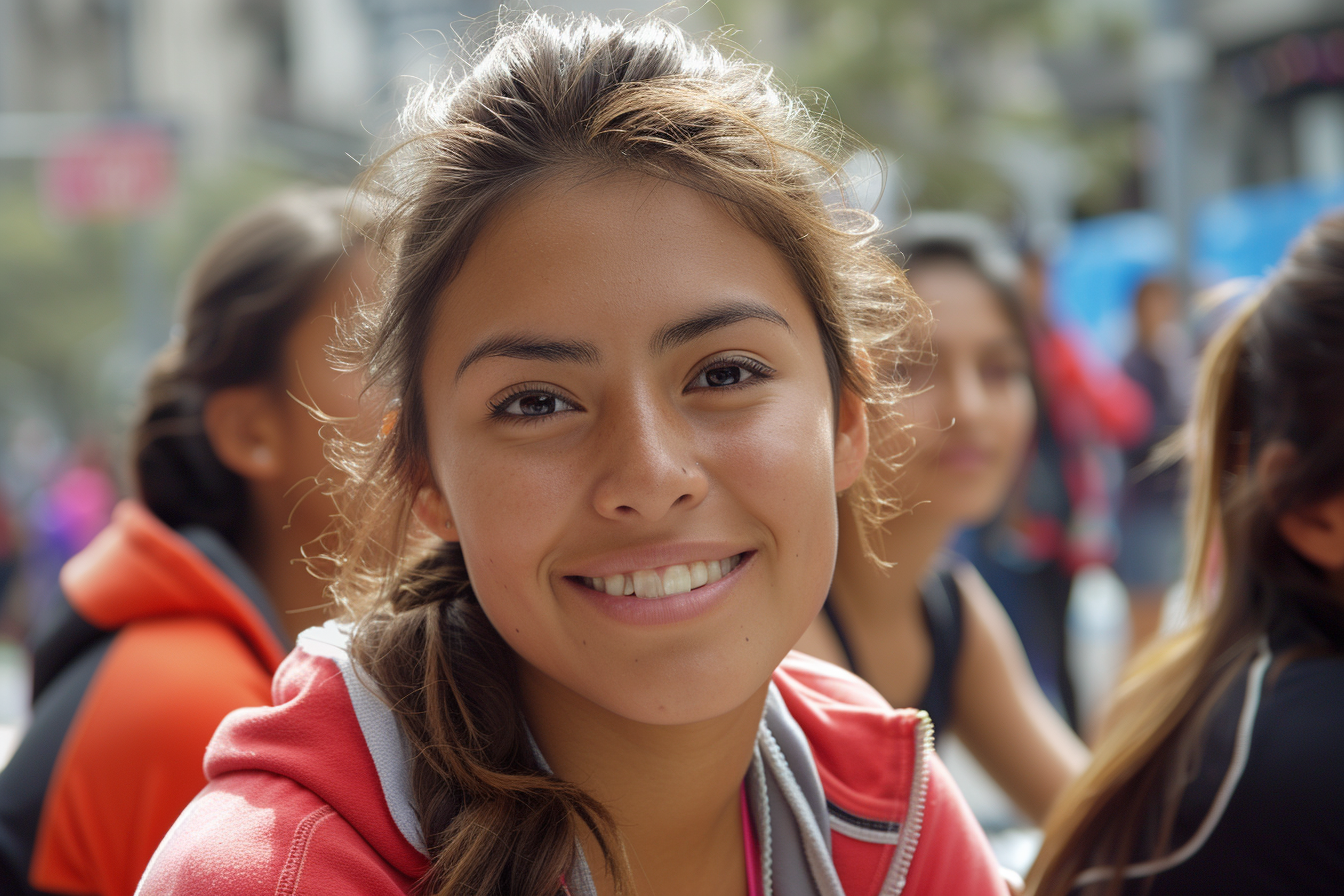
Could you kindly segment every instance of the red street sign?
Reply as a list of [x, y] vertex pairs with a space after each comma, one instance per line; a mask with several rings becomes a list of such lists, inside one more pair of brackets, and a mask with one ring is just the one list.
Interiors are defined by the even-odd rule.
[[42, 190], [46, 207], [58, 217], [79, 220], [102, 219], [118, 220], [147, 216], [157, 210], [171, 188], [173, 171], [172, 140], [161, 126], [136, 122], [112, 124], [70, 136], [58, 142], [45, 160], [42, 171]]

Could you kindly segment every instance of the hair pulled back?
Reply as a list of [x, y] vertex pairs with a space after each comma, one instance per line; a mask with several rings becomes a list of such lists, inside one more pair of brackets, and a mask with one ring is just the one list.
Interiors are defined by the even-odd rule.
[[[620, 889], [628, 888], [628, 875], [609, 813], [581, 789], [538, 771], [519, 706], [514, 655], [488, 622], [472, 590], [459, 546], [427, 538], [412, 524], [411, 501], [429, 476], [421, 373], [436, 310], [478, 233], [501, 204], [551, 177], [632, 172], [686, 185], [716, 198], [734, 219], [775, 246], [790, 265], [818, 321], [833, 391], [847, 389], [879, 406], [895, 387], [874, 378], [862, 355], [878, 348], [898, 355], [921, 308], [900, 272], [870, 240], [877, 224], [872, 216], [843, 206], [841, 166], [854, 144], [779, 86], [768, 68], [689, 37], [675, 25], [652, 17], [608, 24], [590, 16], [553, 17], [531, 12], [499, 25], [489, 45], [457, 76], [421, 85], [407, 102], [395, 146], [365, 173], [382, 201], [377, 232], [382, 251], [383, 303], [353, 338], [365, 361], [369, 387], [392, 408], [377, 442], [344, 446], [352, 490], [347, 515], [355, 522], [340, 557], [336, 595], [357, 615], [354, 654], [395, 712], [410, 743], [412, 789], [432, 863], [425, 892], [534, 896], [555, 892], [574, 860], [578, 834], [594, 834]], [[860, 484], [867, 512], [881, 515], [876, 489]]]
[[[1322, 634], [1326, 649], [1344, 650], [1344, 605], [1329, 587], [1325, 571], [1297, 553], [1280, 534], [1277, 522], [1284, 514], [1344, 493], [1344, 405], [1339, 401], [1338, 384], [1344, 381], [1344, 214], [1336, 213], [1317, 222], [1298, 239], [1262, 293], [1244, 305], [1211, 341], [1201, 365], [1190, 435], [1191, 491], [1187, 522], [1186, 590], [1197, 621], [1189, 631], [1154, 649], [1126, 683], [1116, 724], [1094, 754], [1093, 766], [1066, 792], [1047, 823], [1045, 845], [1028, 879], [1029, 893], [1067, 894], [1079, 872], [1094, 865], [1117, 869], [1100, 891], [1120, 893], [1124, 864], [1181, 846], [1166, 842], [1211, 708], [1227, 687], [1245, 671], [1260, 638], [1285, 612], [1304, 616]], [[1267, 444], [1286, 441], [1295, 452], [1294, 463], [1268, 483], [1257, 479], [1256, 463]], [[1139, 843], [1138, 832], [1157, 819], [1155, 841]]]
[[367, 224], [365, 207], [352, 204], [346, 189], [289, 190], [235, 219], [208, 244], [186, 278], [180, 300], [180, 322], [149, 368], [132, 436], [134, 485], [140, 498], [155, 515], [171, 528], [203, 524], [237, 545], [249, 519], [247, 490], [241, 477], [221, 463], [206, 435], [203, 418], [206, 400], [219, 389], [271, 381], [279, 375], [285, 340], [310, 306], [317, 289]]

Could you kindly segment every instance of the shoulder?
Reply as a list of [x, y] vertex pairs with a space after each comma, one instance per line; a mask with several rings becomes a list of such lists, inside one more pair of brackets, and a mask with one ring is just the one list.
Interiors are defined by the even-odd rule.
[[412, 892], [414, 881], [391, 867], [333, 807], [288, 778], [263, 772], [228, 774], [212, 782], [184, 811], [157, 850], [136, 893], [140, 896], [171, 894], [178, 896], [258, 896], [316, 894], [365, 894], [387, 896]]
[[[772, 677], [789, 711], [806, 736], [823, 777], [834, 776], [837, 781], [873, 782], [893, 778], [908, 780], [920, 738], [920, 727], [928, 724], [926, 715], [914, 709], [894, 709], [872, 686], [854, 674], [825, 661], [793, 651], [788, 655]], [[853, 749], [854, 742], [863, 742], [869, 748], [859, 752]], [[881, 791], [900, 787], [893, 779]]]
[[147, 747], [172, 753], [184, 748], [192, 749], [197, 767], [206, 743], [226, 713], [241, 707], [263, 705], [270, 703], [270, 676], [264, 665], [229, 626], [209, 618], [171, 617], [145, 620], [129, 624], [117, 635], [103, 662], [87, 699], [86, 722], [99, 724], [106, 736], [144, 743]]
[[829, 808], [836, 868], [863, 893], [875, 893], [891, 883], [911, 894], [947, 893], [1000, 894], [1006, 890], [988, 843], [957, 788], [933, 751], [931, 722], [923, 711], [893, 708], [871, 686], [849, 672], [812, 657], [792, 652], [775, 673], [774, 683], [808, 741]]
[[208, 621], [184, 619], [137, 622], [119, 632], [103, 656], [66, 735], [45, 796], [34, 862], [46, 874], [73, 876], [119, 892], [133, 884], [162, 835], [206, 782], [203, 765], [207, 744], [223, 717], [234, 708], [268, 702], [269, 690], [265, 673], [228, 629]]
[[[83, 697], [63, 751], [55, 782], [75, 776], [99, 793], [118, 794], [140, 806], [151, 791], [169, 802], [173, 816], [205, 782], [202, 764], [206, 746], [223, 717], [236, 708], [269, 703], [269, 675], [232, 630], [212, 620], [181, 618], [143, 621], [129, 625], [115, 636]], [[146, 790], [144, 776], [153, 775], [155, 786]]]
[[[772, 678], [789, 712], [807, 740], [827, 797], [854, 813], [869, 818], [896, 818], [903, 817], [916, 762], [931, 724], [924, 713], [909, 709], [893, 709], [871, 685], [849, 672], [824, 661], [796, 652], [789, 653]], [[855, 743], [865, 744], [863, 750], [854, 750]]]
[[1344, 819], [1334, 809], [1344, 797], [1344, 769], [1337, 760], [1344, 747], [1344, 707], [1338, 696], [1344, 689], [1344, 656], [1310, 656], [1290, 663], [1277, 675], [1271, 670], [1265, 681], [1242, 786], [1262, 798], [1283, 806], [1286, 820], [1294, 818], [1313, 825], [1319, 819], [1310, 819], [1303, 810], [1313, 806], [1321, 808], [1333, 820], [1327, 827], [1344, 836]]

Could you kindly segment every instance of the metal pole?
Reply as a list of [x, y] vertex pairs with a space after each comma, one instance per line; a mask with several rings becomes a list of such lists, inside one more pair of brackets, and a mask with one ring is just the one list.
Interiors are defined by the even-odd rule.
[[[127, 344], [138, 361], [143, 362], [150, 358], [168, 332], [168, 322], [164, 317], [157, 280], [156, 254], [151, 223], [138, 215], [126, 221], [124, 225], [123, 283], [127, 304]], [[118, 111], [128, 119], [140, 115], [141, 107], [136, 70], [136, 0], [111, 0], [110, 5], [119, 45], [118, 79], [119, 83]]]
[[1189, 0], [1152, 0], [1151, 28], [1140, 53], [1140, 77], [1147, 85], [1147, 116], [1156, 151], [1147, 174], [1147, 203], [1168, 222], [1174, 243], [1172, 276], [1184, 301], [1188, 303], [1192, 278], [1191, 261], [1193, 195], [1192, 183], [1194, 142], [1197, 120], [1197, 89], [1207, 65], [1207, 49], [1190, 25]]

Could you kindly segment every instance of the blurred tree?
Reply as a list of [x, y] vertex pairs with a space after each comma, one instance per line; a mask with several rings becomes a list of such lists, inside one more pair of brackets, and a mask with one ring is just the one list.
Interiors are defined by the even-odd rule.
[[[720, 0], [726, 21], [743, 23], [745, 37], [762, 38], [746, 48], [777, 65], [797, 85], [819, 87], [833, 105], [829, 110], [869, 141], [891, 154], [898, 183], [887, 184], [905, 195], [890, 210], [902, 215], [904, 202], [919, 206], [977, 210], [1004, 222], [1023, 217], [1024, 194], [1032, 189], [1023, 178], [1052, 177], [1061, 182], [1052, 189], [1086, 194], [1096, 206], [1118, 196], [1128, 159], [1115, 148], [1130, 139], [1124, 128], [1097, 135], [1073, 121], [1051, 61], [1054, 54], [1099, 42], [1126, 45], [1136, 30], [1130, 23], [1138, 3], [1084, 3], [1056, 0]], [[1044, 160], [1033, 175], [1019, 156], [1035, 152]]]
[[[124, 242], [126, 228], [114, 223], [71, 223], [54, 220], [41, 208], [31, 160], [13, 160], [0, 164], [0, 354], [0, 359], [29, 371], [42, 390], [40, 401], [72, 433], [91, 423], [117, 435], [128, 420], [145, 359], [132, 354], [133, 334], [128, 332]], [[292, 171], [241, 161], [181, 182], [174, 201], [151, 222], [157, 268], [153, 273], [162, 308], [161, 332], [167, 332], [180, 279], [208, 236], [233, 214], [297, 180]], [[0, 437], [8, 422], [0, 420]]]

